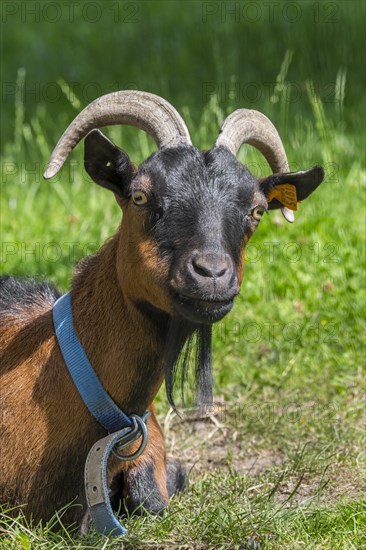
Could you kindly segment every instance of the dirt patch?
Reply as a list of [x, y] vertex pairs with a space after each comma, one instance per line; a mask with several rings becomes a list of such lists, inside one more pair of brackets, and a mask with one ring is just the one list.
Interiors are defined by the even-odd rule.
[[365, 477], [362, 473], [362, 467], [356, 468], [337, 458], [338, 452], [326, 462], [314, 464], [314, 460], [306, 457], [298, 463], [293, 456], [288, 456], [284, 451], [272, 450], [264, 447], [261, 437], [255, 434], [243, 434], [239, 427], [231, 422], [222, 423], [220, 415], [210, 414], [205, 417], [196, 413], [189, 414], [181, 419], [171, 411], [162, 422], [165, 432], [168, 457], [180, 460], [186, 467], [192, 481], [202, 478], [208, 473], [220, 469], [234, 471], [240, 475], [258, 478], [259, 483], [264, 479], [269, 480], [269, 486], [275, 487], [275, 498], [279, 503], [291, 506], [307, 505], [313, 502], [335, 503], [343, 499], [361, 499], [366, 487]]
[[191, 414], [180, 420], [175, 414], [170, 414], [165, 418], [164, 425], [167, 447], [169, 457], [177, 458], [183, 462], [195, 477], [219, 468], [228, 468], [242, 474], [255, 476], [283, 463], [283, 458], [280, 454], [269, 450], [255, 450], [256, 444], [256, 439], [253, 435], [244, 440], [242, 434], [235, 428], [227, 424], [223, 424], [215, 415], [209, 415], [205, 418], [197, 414]]

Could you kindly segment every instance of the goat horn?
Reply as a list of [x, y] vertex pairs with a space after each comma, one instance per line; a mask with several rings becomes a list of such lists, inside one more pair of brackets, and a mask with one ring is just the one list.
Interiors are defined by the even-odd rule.
[[[241, 145], [247, 143], [257, 148], [264, 156], [271, 168], [273, 173], [283, 172], [282, 173], [290, 172], [287, 158], [282, 141], [273, 123], [264, 115], [258, 111], [246, 109], [238, 109], [227, 117], [221, 127], [219, 135], [216, 141], [216, 146], [223, 146], [229, 149], [232, 154], [236, 155]], [[282, 212], [287, 221], [294, 222], [294, 215], [292, 211], [283, 206]]]
[[175, 146], [181, 144], [191, 145], [189, 132], [183, 120], [177, 111], [167, 101], [156, 95], [141, 91], [119, 91], [102, 96], [91, 103], [80, 113], [76, 117], [63, 134], [53, 151], [44, 175], [45, 180], [53, 177], [60, 169], [74, 147], [93, 129], [109, 125], [126, 124], [137, 127], [147, 132], [153, 137], [159, 148], [167, 146]]

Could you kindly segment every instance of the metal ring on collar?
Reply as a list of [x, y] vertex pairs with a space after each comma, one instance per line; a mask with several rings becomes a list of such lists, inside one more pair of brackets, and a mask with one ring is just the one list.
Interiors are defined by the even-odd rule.
[[[145, 449], [148, 442], [148, 434], [146, 422], [150, 413], [148, 410], [142, 417], [132, 414], [130, 417], [133, 423], [131, 430], [124, 434], [122, 436], [113, 448], [112, 453], [121, 460], [126, 461], [130, 461], [139, 457]], [[141, 437], [141, 443], [136, 451], [127, 455], [121, 453], [121, 450], [127, 447]]]

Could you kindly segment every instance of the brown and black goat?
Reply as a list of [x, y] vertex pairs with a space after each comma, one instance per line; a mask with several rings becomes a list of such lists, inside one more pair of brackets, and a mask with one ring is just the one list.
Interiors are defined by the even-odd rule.
[[[122, 498], [130, 511], [142, 506], [157, 513], [166, 506], [170, 495], [184, 486], [185, 474], [179, 463], [166, 464], [163, 435], [155, 415], [153, 401], [165, 377], [168, 397], [171, 403], [178, 367], [186, 369], [186, 347], [197, 335], [196, 372], [200, 400], [208, 404], [211, 396], [211, 326], [230, 311], [242, 283], [245, 245], [256, 229], [263, 213], [272, 208], [283, 208], [285, 216], [290, 216], [275, 188], [287, 183], [296, 188], [298, 201], [305, 199], [323, 180], [323, 171], [319, 166], [304, 172], [290, 173], [283, 145], [272, 123], [261, 113], [240, 109], [226, 119], [214, 147], [204, 153], [192, 145], [185, 123], [169, 103], [149, 93], [120, 91], [97, 99], [78, 115], [59, 140], [44, 176], [49, 178], [56, 174], [74, 147], [85, 136], [85, 169], [96, 183], [112, 191], [123, 213], [122, 222], [117, 232], [96, 254], [81, 261], [71, 282], [74, 324], [79, 338], [94, 369], [107, 391], [126, 414], [143, 414], [147, 408], [153, 411], [148, 420], [149, 442], [143, 454], [133, 462], [122, 462], [113, 456], [108, 469], [113, 504], [117, 507]], [[74, 502], [80, 505], [70, 509], [67, 521], [81, 524], [86, 510], [83, 482], [84, 464], [90, 447], [106, 434], [84, 405], [65, 366], [56, 340], [52, 318], [52, 307], [60, 293], [51, 285], [7, 276], [0, 279], [1, 388], [0, 445], [0, 502], [10, 505], [25, 505], [24, 512], [35, 519], [47, 519], [67, 503]], [[125, 153], [102, 134], [97, 128], [113, 124], [127, 124], [138, 127], [152, 135], [159, 149], [136, 168]], [[273, 175], [258, 180], [234, 157], [242, 143], [252, 144], [261, 151], [271, 166]]]

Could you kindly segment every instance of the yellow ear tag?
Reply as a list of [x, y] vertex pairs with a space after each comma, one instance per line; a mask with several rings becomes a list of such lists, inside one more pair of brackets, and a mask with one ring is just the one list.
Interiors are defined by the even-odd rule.
[[294, 211], [298, 210], [297, 209], [297, 198], [296, 187], [291, 184], [284, 184], [275, 186], [273, 190], [269, 194], [267, 197], [268, 202], [275, 198], [280, 202], [286, 207]]

